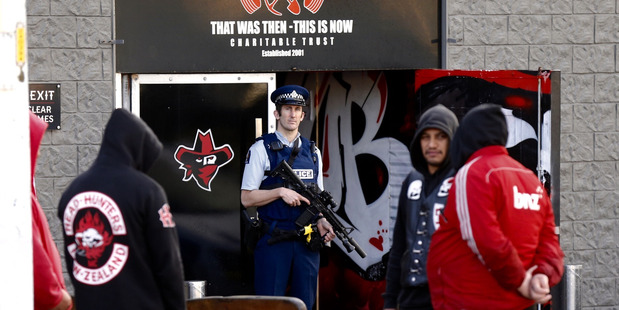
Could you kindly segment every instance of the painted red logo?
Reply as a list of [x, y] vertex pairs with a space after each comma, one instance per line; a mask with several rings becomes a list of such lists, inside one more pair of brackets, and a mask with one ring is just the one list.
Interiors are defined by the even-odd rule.
[[176, 161], [182, 165], [178, 168], [185, 170], [183, 181], [187, 182], [194, 179], [199, 187], [207, 191], [211, 191], [211, 183], [217, 174], [219, 169], [231, 161], [234, 155], [232, 148], [227, 144], [216, 148], [210, 129], [205, 132], [201, 132], [198, 128], [193, 147], [188, 147], [181, 144], [177, 149], [174, 156]]
[[[262, 0], [240, 0], [240, 1], [247, 13], [252, 14], [260, 8], [262, 4]], [[308, 10], [314, 14], [319, 11], [322, 5], [324, 0], [303, 0], [304, 2], [303, 6]], [[287, 0], [287, 8], [289, 12], [295, 15], [299, 15], [301, 12], [301, 8], [298, 0]], [[270, 12], [275, 15], [280, 16], [283, 14], [274, 8], [276, 4], [279, 0], [264, 0], [265, 5]]]

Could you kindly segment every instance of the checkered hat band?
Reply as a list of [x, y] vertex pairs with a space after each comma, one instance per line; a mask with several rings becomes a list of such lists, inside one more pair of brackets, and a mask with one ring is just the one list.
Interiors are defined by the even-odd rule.
[[303, 96], [295, 91], [294, 91], [290, 93], [285, 93], [277, 97], [276, 100], [277, 102], [282, 101], [292, 100], [299, 101], [305, 101]]

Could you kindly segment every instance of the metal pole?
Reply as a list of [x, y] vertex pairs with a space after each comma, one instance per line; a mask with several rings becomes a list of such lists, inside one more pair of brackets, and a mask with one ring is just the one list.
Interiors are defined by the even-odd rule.
[[563, 305], [562, 309], [567, 310], [577, 310], [581, 309], [581, 277], [582, 265], [566, 265], [565, 270], [564, 277], [564, 281], [565, 290], [564, 288], [565, 297], [563, 300]]
[[185, 299], [188, 300], [203, 298], [206, 296], [206, 281], [185, 281]]
[[537, 175], [539, 180], [542, 181], [541, 174], [542, 167], [541, 162], [541, 139], [542, 135], [541, 128], [541, 91], [542, 93], [541, 84], [541, 68], [539, 68], [537, 78], [538, 82], [537, 101], [537, 139]]

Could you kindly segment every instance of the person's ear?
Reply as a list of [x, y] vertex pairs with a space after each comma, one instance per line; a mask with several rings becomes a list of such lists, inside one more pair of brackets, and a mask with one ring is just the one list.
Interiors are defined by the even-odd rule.
[[278, 111], [277, 110], [273, 110], [275, 111], [273, 112], [276, 120], [279, 120], [280, 116]]

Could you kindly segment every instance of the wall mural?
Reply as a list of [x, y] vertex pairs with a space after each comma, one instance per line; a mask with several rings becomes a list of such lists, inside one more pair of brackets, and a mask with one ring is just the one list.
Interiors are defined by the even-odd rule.
[[483, 103], [495, 103], [502, 106], [508, 125], [508, 141], [506, 146], [510, 155], [537, 174], [550, 195], [551, 189], [550, 167], [551, 143], [551, 71], [515, 71], [511, 70], [499, 71], [457, 71], [435, 70], [417, 70], [416, 74], [415, 91], [417, 104], [423, 107], [440, 102], [454, 111], [459, 119], [474, 106]]
[[343, 223], [354, 229], [351, 235], [368, 255], [363, 259], [355, 252], [348, 253], [336, 238], [336, 245], [326, 249], [322, 256], [320, 284], [320, 309], [382, 309], [386, 261], [391, 245], [391, 233], [395, 220], [401, 183], [412, 168], [408, 146], [415, 132], [417, 117], [426, 109], [440, 102], [454, 111], [460, 120], [468, 110], [481, 103], [495, 103], [502, 106], [508, 122], [509, 136], [507, 146], [510, 154], [539, 176], [550, 193], [550, 114], [551, 74], [547, 71], [475, 71], [411, 70], [407, 71], [381, 71], [302, 73], [288, 73], [281, 83], [302, 85], [312, 92], [312, 104], [301, 127], [302, 134], [316, 141], [323, 154], [324, 188], [330, 192], [339, 206], [335, 211]]
[[[340, 209], [334, 211], [355, 228], [352, 236], [369, 255], [363, 259], [351, 252], [349, 256], [361, 269], [366, 270], [381, 261], [382, 257], [389, 247], [389, 209], [391, 203], [397, 201], [397, 194], [389, 190], [391, 186], [401, 183], [410, 169], [410, 161], [406, 144], [390, 137], [376, 137], [383, 122], [387, 106], [387, 82], [384, 73], [371, 74], [343, 73], [340, 79], [332, 77], [321, 85], [315, 97], [317, 107], [324, 119], [320, 145], [323, 153], [323, 168], [325, 188], [331, 192], [335, 201], [340, 201]], [[375, 186], [374, 193], [366, 192], [362, 183], [364, 175], [378, 178], [370, 182]], [[388, 174], [397, 169], [402, 170], [402, 174]], [[363, 119], [362, 125], [354, 122]], [[354, 121], [353, 117], [363, 117]]]
[[363, 259], [355, 252], [347, 253], [337, 238], [333, 247], [325, 249], [321, 256], [322, 261], [320, 275], [320, 309], [351, 309], [371, 303], [373, 309], [383, 308], [380, 295], [384, 290], [385, 265], [383, 261], [390, 248], [390, 235], [397, 210], [397, 200], [401, 183], [412, 168], [407, 144], [414, 133], [409, 126], [413, 116], [409, 104], [413, 87], [413, 71], [382, 72], [378, 71], [359, 72], [289, 74], [284, 83], [293, 83], [306, 86], [313, 94], [310, 110], [306, 112], [306, 120], [301, 126], [301, 133], [316, 141], [323, 154], [323, 169], [325, 189], [329, 191], [339, 206], [335, 212], [344, 224], [354, 229], [351, 235], [368, 255]]

